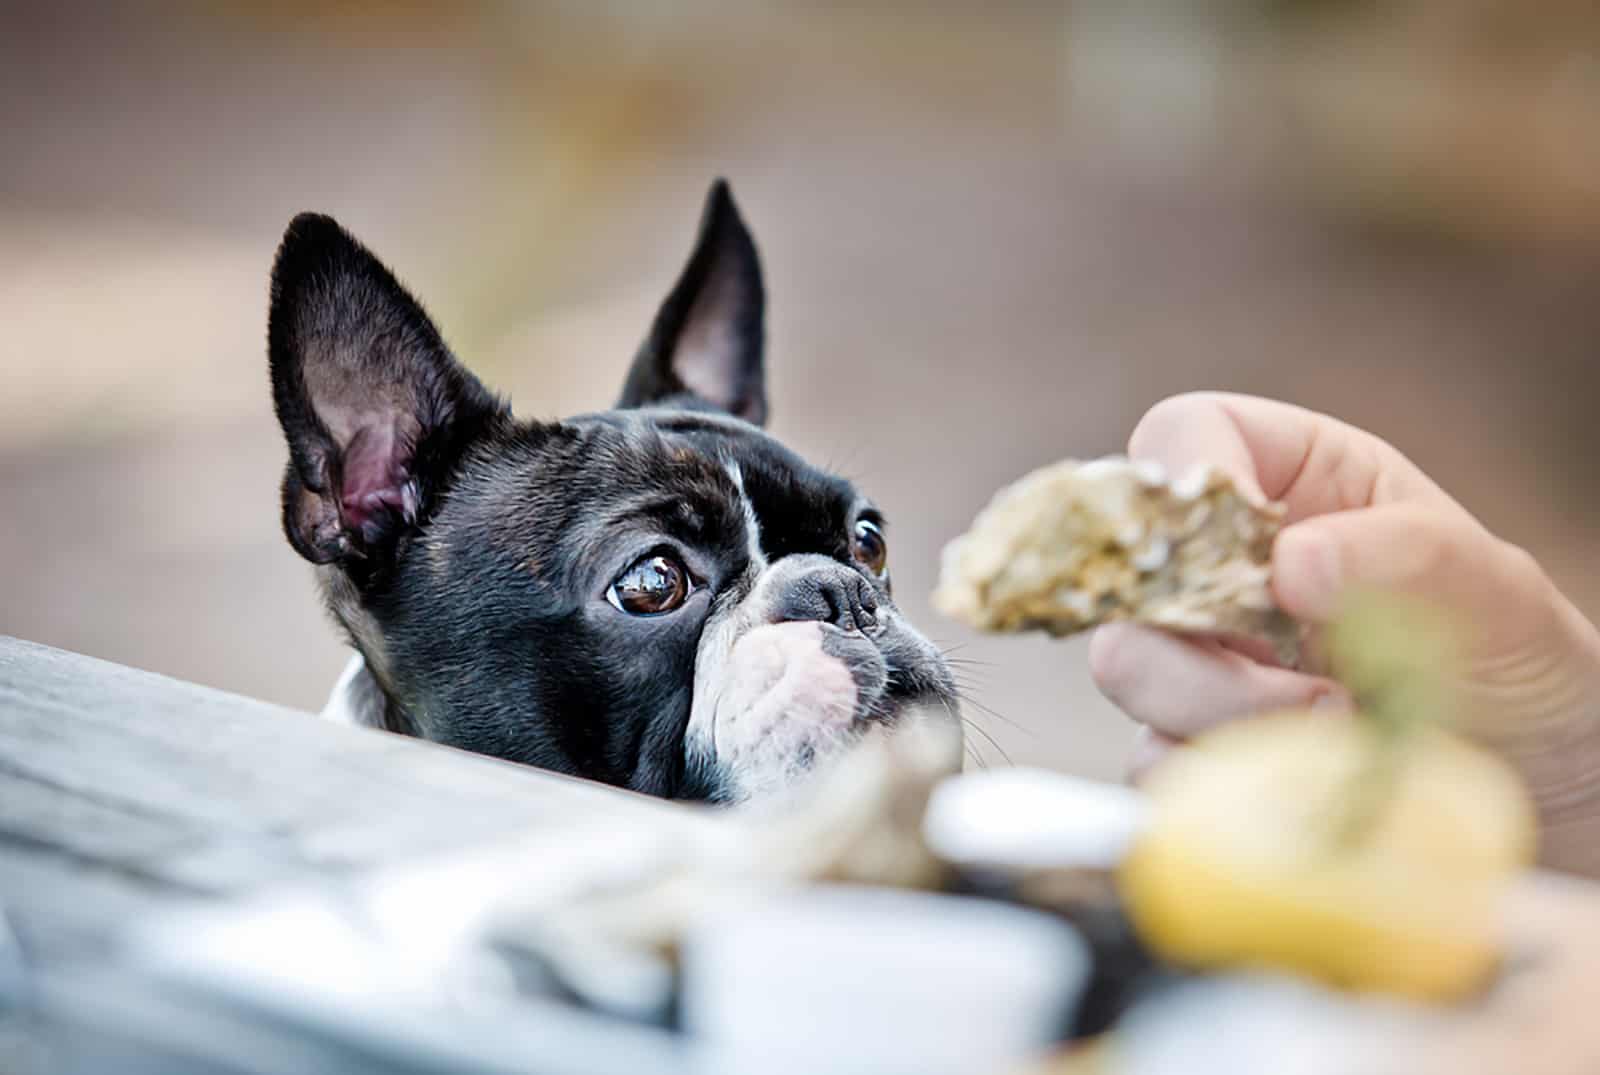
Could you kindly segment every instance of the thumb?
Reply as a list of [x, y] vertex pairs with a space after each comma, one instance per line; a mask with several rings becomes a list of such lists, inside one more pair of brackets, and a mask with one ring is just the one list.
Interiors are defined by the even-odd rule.
[[1409, 595], [1466, 616], [1478, 631], [1489, 630], [1498, 636], [1530, 626], [1529, 618], [1545, 605], [1547, 578], [1528, 554], [1494, 537], [1466, 512], [1426, 503], [1395, 503], [1313, 517], [1286, 528], [1278, 537], [1272, 555], [1274, 597], [1284, 611], [1302, 622], [1321, 625], [1335, 616], [1352, 590], [1377, 589]]

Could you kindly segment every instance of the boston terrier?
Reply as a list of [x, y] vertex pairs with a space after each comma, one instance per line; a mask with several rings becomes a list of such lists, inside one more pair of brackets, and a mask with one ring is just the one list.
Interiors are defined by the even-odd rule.
[[764, 291], [757, 252], [725, 182], [711, 187], [694, 250], [635, 356], [614, 409], [555, 422], [521, 420], [454, 357], [423, 308], [372, 253], [329, 217], [304, 213], [290, 222], [273, 266], [268, 337], [272, 394], [290, 454], [282, 486], [282, 525], [294, 550], [315, 565], [327, 606], [358, 653], [330, 701], [330, 713], [347, 720], [664, 797], [736, 802], [778, 791], [875, 728], [959, 720], [954, 682], [941, 653], [900, 614], [892, 599], [885, 517], [852, 483], [811, 465], [765, 432]]

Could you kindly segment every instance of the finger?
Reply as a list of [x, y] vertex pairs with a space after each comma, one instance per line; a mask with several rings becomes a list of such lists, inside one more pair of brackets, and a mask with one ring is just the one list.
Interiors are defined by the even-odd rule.
[[1376, 590], [1407, 594], [1462, 613], [1470, 621], [1491, 629], [1502, 639], [1540, 625], [1539, 614], [1551, 605], [1544, 597], [1550, 583], [1529, 556], [1494, 537], [1474, 522], [1418, 504], [1391, 504], [1307, 520], [1286, 529], [1273, 545], [1273, 597], [1288, 614], [1307, 623], [1323, 623], [1336, 616], [1351, 591]]
[[1171, 737], [1187, 738], [1233, 718], [1285, 709], [1307, 707], [1330, 695], [1343, 695], [1341, 689], [1329, 680], [1255, 662], [1212, 641], [1196, 641], [1137, 626], [1116, 623], [1097, 630], [1090, 643], [1089, 658], [1091, 673], [1100, 690], [1133, 719]]
[[1157, 461], [1174, 477], [1181, 476], [1200, 463], [1209, 464], [1226, 473], [1246, 496], [1259, 503], [1272, 498], [1259, 485], [1256, 463], [1245, 440], [1216, 395], [1195, 393], [1167, 398], [1147, 411], [1130, 435], [1128, 449], [1129, 457]]
[[1174, 750], [1184, 745], [1182, 740], [1165, 735], [1149, 727], [1140, 727], [1126, 769], [1127, 782], [1137, 785], [1163, 760]]
[[1235, 480], [1246, 494], [1285, 502], [1291, 521], [1333, 512], [1404, 500], [1425, 501], [1466, 513], [1398, 450], [1371, 434], [1330, 417], [1289, 404], [1254, 397], [1217, 393], [1195, 393], [1168, 398], [1151, 409], [1137, 425], [1128, 443], [1131, 457], [1160, 461], [1172, 474], [1182, 474], [1202, 461], [1217, 466]]
[[1221, 647], [1238, 653], [1260, 664], [1279, 667], [1283, 667], [1278, 647], [1266, 639], [1239, 635], [1218, 635], [1213, 638]]

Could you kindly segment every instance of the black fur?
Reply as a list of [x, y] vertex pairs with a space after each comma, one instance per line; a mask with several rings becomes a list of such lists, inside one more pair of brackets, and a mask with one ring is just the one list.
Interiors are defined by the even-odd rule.
[[[714, 602], [740, 599], [730, 588], [750, 564], [743, 507], [728, 462], [737, 462], [767, 559], [803, 552], [827, 555], [860, 584], [856, 602], [892, 610], [886, 579], [873, 578], [851, 557], [851, 528], [870, 507], [850, 483], [812, 467], [753, 424], [713, 412], [715, 406], [757, 421], [765, 415], [762, 368], [762, 290], [755, 250], [723, 183], [710, 193], [698, 244], [628, 375], [622, 409], [551, 423], [518, 422], [450, 353], [422, 309], [367, 250], [326, 217], [297, 216], [286, 234], [274, 268], [269, 337], [274, 396], [291, 455], [284, 483], [284, 528], [296, 551], [322, 568], [330, 605], [364, 655], [389, 702], [389, 727], [479, 752], [665, 796], [713, 797], [713, 777], [685, 771], [684, 736], [691, 705], [696, 646]], [[610, 583], [637, 558], [664, 547], [682, 557], [700, 585], [682, 609], [644, 619], [621, 614], [603, 598]], [[879, 640], [889, 698], [949, 698], [948, 676], [937, 655], [912, 631], [890, 627]], [[685, 333], [692, 333], [698, 369], [684, 379]]]

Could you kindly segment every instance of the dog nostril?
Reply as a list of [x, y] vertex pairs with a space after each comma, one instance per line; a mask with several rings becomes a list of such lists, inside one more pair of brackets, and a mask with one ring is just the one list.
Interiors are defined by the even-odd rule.
[[854, 569], [835, 564], [828, 564], [797, 578], [788, 585], [773, 612], [775, 621], [813, 620], [826, 623], [848, 632], [875, 632], [880, 626], [877, 614], [880, 609], [879, 598], [869, 581], [861, 577]]
[[855, 603], [853, 611], [856, 628], [864, 632], [875, 631], [879, 626], [877, 615], [879, 608], [877, 596], [870, 585], [863, 581], [855, 583]]

